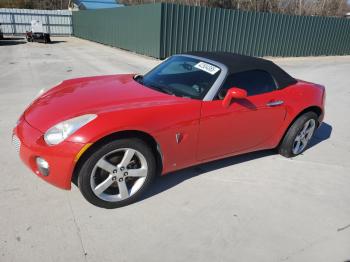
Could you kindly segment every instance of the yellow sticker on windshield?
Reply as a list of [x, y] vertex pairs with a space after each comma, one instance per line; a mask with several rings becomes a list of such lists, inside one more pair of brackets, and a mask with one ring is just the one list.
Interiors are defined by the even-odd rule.
[[212, 75], [216, 74], [220, 69], [217, 67], [207, 63], [204, 62], [200, 62], [198, 63], [193, 67], [195, 67], [208, 73]]

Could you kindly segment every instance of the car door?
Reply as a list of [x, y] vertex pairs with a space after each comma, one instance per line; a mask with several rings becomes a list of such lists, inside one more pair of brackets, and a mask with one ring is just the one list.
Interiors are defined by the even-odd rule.
[[[221, 156], [249, 151], [264, 148], [265, 144], [278, 130], [281, 126], [285, 118], [286, 110], [284, 103], [284, 90], [278, 90], [275, 82], [273, 78], [268, 72], [260, 70], [253, 70], [229, 75], [215, 98], [211, 101], [203, 101], [201, 112], [197, 157], [200, 161], [216, 158]], [[248, 95], [246, 99], [233, 99], [229, 107], [224, 107], [221, 102], [230, 87], [237, 87], [246, 90]]]

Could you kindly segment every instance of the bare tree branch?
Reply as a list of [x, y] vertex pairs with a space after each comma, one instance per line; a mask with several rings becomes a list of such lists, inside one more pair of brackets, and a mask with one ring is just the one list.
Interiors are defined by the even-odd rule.
[[[329, 16], [344, 16], [346, 12], [350, 12], [350, 8], [346, 0], [119, 0], [116, 2], [128, 5], [146, 4], [149, 3], [166, 2], [198, 6], [205, 6], [249, 11], [270, 12], [297, 15], [306, 15]], [[60, 9], [62, 5], [66, 10], [69, 0], [0, 0], [0, 7], [34, 8], [37, 9]]]

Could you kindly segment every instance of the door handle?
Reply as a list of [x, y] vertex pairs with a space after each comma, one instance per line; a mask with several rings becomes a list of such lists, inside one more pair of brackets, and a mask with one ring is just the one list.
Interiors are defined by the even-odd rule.
[[285, 102], [281, 100], [276, 100], [278, 101], [272, 101], [267, 103], [266, 105], [271, 107], [281, 105]]

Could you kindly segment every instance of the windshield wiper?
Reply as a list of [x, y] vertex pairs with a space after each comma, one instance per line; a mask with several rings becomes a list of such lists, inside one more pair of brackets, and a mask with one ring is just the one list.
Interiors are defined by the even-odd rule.
[[170, 95], [174, 95], [174, 93], [167, 88], [167, 87], [154, 84], [150, 83], [145, 83], [142, 75], [135, 75], [134, 78], [134, 80], [141, 84], [156, 90]]
[[156, 90], [170, 95], [174, 95], [175, 94], [166, 87], [165, 86], [161, 86], [153, 84], [147, 84], [147, 86], [152, 87], [150, 88], [156, 89]]

